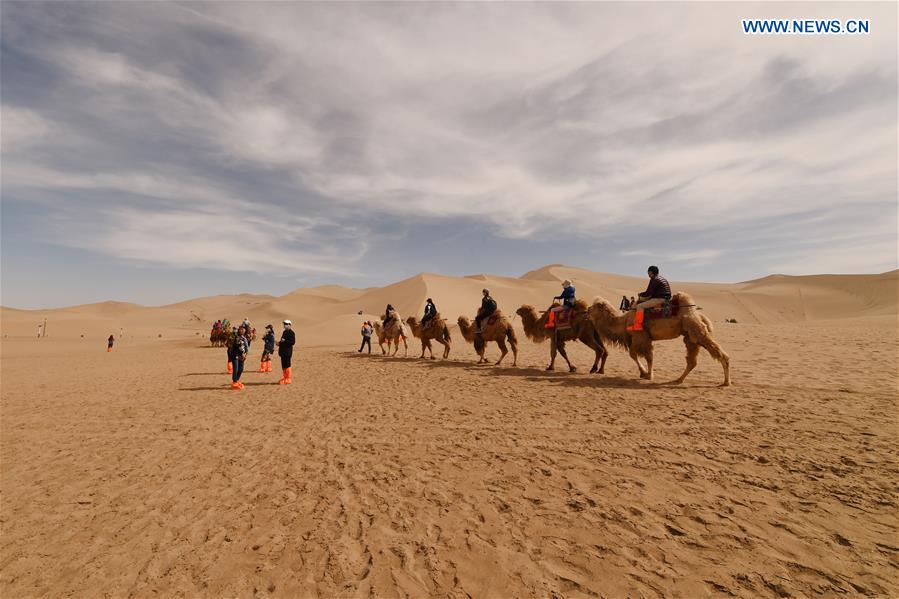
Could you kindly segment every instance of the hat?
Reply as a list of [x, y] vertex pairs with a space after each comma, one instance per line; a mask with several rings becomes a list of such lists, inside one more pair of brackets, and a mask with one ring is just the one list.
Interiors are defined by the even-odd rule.
[[489, 289], [484, 288], [483, 290], [482, 288], [482, 292], [485, 293], [490, 294]]
[[272, 329], [273, 331], [273, 326], [271, 324], [267, 324], [265, 328], [268, 329]]
[[285, 319], [283, 322], [283, 324], [287, 325], [291, 325], [292, 324], [290, 320], [289, 319]]
[[572, 282], [569, 280], [567, 279], [563, 281], [562, 284], [563, 287], [567, 287], [571, 286]]

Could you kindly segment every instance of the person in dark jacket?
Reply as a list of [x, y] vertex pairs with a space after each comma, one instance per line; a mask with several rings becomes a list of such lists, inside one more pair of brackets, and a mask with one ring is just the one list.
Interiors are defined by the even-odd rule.
[[662, 305], [671, 299], [672, 295], [670, 286], [667, 280], [659, 274], [659, 270], [657, 266], [649, 266], [647, 273], [650, 279], [647, 290], [638, 296], [639, 303], [635, 306], [631, 306], [632, 309], [643, 310]]
[[240, 381], [241, 376], [244, 369], [244, 365], [249, 349], [249, 344], [246, 335], [246, 328], [242, 326], [238, 328], [237, 336], [235, 336], [231, 346], [231, 356], [233, 365], [232, 380], [231, 388], [239, 390], [245, 387]]
[[108, 341], [107, 352], [111, 352], [113, 348], [114, 342], [114, 336], [112, 333], [107, 340]]
[[555, 300], [562, 300], [564, 307], [569, 308], [574, 307], [575, 297], [575, 288], [570, 280], [566, 280], [562, 282], [563, 290], [562, 294], [553, 298]]
[[481, 321], [493, 314], [497, 309], [497, 302], [491, 297], [488, 289], [483, 289], [482, 291], [483, 295], [482, 302], [475, 319], [476, 326], [476, 330], [479, 334], [481, 331]]
[[387, 304], [385, 309], [385, 313], [382, 319], [383, 325], [385, 329], [389, 326], [395, 316], [396, 312], [394, 308], [391, 304]]
[[265, 334], [262, 339], [264, 344], [259, 373], [271, 372], [271, 358], [275, 348], [275, 337], [272, 324], [268, 324], [265, 328]]
[[627, 311], [630, 307], [630, 300], [628, 300], [627, 296], [622, 296], [621, 303], [620, 301], [619, 309], [622, 311]]
[[278, 383], [284, 385], [291, 384], [292, 365], [291, 367], [293, 348], [296, 341], [295, 333], [292, 329], [292, 324], [290, 320], [283, 320], [284, 331], [278, 344], [278, 352], [281, 362], [283, 373], [282, 378]]
[[429, 322], [435, 317], [437, 312], [436, 307], [431, 298], [427, 298], [423, 317], [421, 321], [421, 328], [425, 329]]

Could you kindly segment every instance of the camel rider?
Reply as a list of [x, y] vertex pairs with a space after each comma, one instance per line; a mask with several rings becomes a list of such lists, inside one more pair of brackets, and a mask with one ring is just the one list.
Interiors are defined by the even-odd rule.
[[395, 318], [396, 312], [392, 304], [388, 304], [385, 310], [385, 314], [382, 320], [384, 325], [385, 329], [389, 326], [393, 319]]
[[423, 317], [421, 321], [421, 328], [425, 329], [433, 318], [435, 317], [437, 312], [436, 307], [434, 303], [431, 298], [427, 298]]
[[671, 299], [672, 295], [669, 283], [666, 278], [660, 275], [658, 267], [653, 265], [648, 268], [647, 273], [650, 279], [646, 291], [638, 296], [636, 305], [633, 305], [629, 308], [636, 311], [634, 324], [627, 329], [636, 331], [643, 330], [644, 314], [645, 310], [664, 305]]
[[555, 300], [562, 300], [564, 308], [573, 308], [575, 301], [575, 288], [570, 280], [566, 280], [562, 282], [563, 290], [562, 294], [553, 298]]
[[481, 333], [481, 321], [496, 312], [497, 308], [497, 303], [490, 295], [489, 290], [485, 288], [482, 291], [483, 296], [481, 306], [475, 318], [476, 328], [477, 332]]
[[550, 311], [545, 328], [554, 328], [555, 324], [556, 312], [573, 308], [575, 300], [575, 288], [570, 280], [566, 280], [562, 282], [563, 290], [562, 294], [553, 298], [554, 302], [558, 300], [562, 300], [562, 307], [553, 307]]

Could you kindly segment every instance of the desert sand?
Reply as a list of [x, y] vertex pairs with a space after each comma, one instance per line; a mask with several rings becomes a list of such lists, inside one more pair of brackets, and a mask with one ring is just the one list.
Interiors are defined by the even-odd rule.
[[[526, 340], [516, 319], [521, 350], [518, 367], [475, 366], [476, 354], [454, 327], [449, 360], [419, 360], [420, 345], [411, 339], [408, 358], [357, 354], [361, 319], [374, 319], [390, 301], [403, 317], [420, 314], [426, 297], [433, 297], [443, 317], [473, 316], [483, 287], [489, 287], [507, 315], [524, 302], [545, 308], [565, 277], [574, 280], [581, 298], [603, 295], [614, 303], [645, 288], [645, 280], [553, 265], [517, 277], [422, 275], [381, 288], [351, 289], [333, 286], [299, 290], [281, 297], [258, 295], [207, 297], [158, 308], [112, 302], [54, 310], [3, 310], [0, 364], [0, 592], [5, 597], [68, 596], [200, 596], [705, 597], [899, 596], [899, 537], [897, 427], [897, 294], [899, 274], [787, 277], [724, 285], [672, 281], [675, 290], [689, 291], [715, 324], [715, 335], [731, 358], [733, 387], [720, 389], [721, 368], [705, 354], [683, 386], [666, 384], [684, 369], [683, 342], [656, 344], [656, 381], [640, 380], [626, 353], [611, 346], [605, 375], [588, 375], [593, 353], [577, 343], [568, 346], [579, 373], [545, 372], [550, 346]], [[208, 347], [209, 325], [219, 317], [250, 318], [257, 328], [291, 318], [299, 334], [292, 386], [278, 386], [278, 359], [271, 374], [257, 374], [261, 342], [254, 342], [242, 392], [229, 389], [224, 349]], [[46, 317], [48, 338], [36, 339], [36, 327]], [[118, 337], [114, 352], [105, 352], [109, 333]]]

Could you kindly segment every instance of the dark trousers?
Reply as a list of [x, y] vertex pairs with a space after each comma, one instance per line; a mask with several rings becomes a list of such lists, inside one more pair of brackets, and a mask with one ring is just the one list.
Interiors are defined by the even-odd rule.
[[290, 355], [282, 355], [278, 356], [280, 357], [282, 369], [286, 369], [291, 367], [292, 354], [288, 354]]
[[238, 357], [233, 360], [233, 366], [232, 381], [235, 382], [239, 381], [241, 376], [244, 369], [244, 361]]
[[368, 347], [368, 353], [371, 353], [371, 338], [369, 337], [363, 337], [361, 345], [359, 351], [361, 353], [367, 344]]

